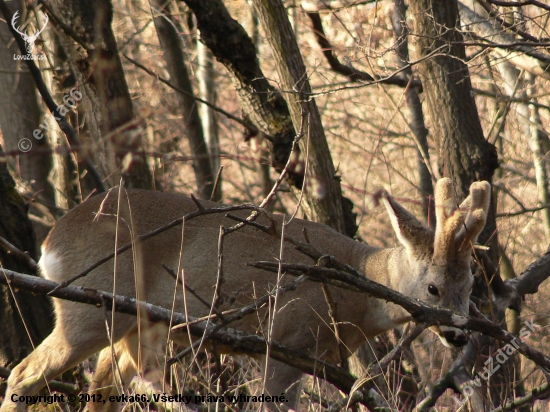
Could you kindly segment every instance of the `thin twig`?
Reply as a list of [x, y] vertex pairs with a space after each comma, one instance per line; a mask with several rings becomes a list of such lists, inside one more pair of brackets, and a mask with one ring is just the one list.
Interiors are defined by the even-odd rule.
[[39, 269], [36, 262], [28, 253], [21, 250], [9, 242], [4, 238], [0, 236], [0, 245], [6, 249], [6, 250], [14, 255], [26, 263], [33, 272]]
[[186, 95], [207, 106], [215, 111], [240, 124], [255, 134], [259, 132], [257, 128], [253, 124], [246, 121], [226, 111], [211, 103], [183, 90], [176, 86], [172, 83], [125, 54], [126, 53], [121, 53], [125, 58], [133, 64], [144, 71], [151, 76], [156, 78], [160, 81], [179, 93]]

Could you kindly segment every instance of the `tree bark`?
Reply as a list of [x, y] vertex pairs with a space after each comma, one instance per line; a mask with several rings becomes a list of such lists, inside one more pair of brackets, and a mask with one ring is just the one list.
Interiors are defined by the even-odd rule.
[[[96, 144], [102, 145], [105, 138], [110, 140], [102, 147], [103, 155], [108, 157], [103, 162], [105, 176], [117, 168], [121, 166], [127, 188], [152, 188], [152, 177], [144, 156], [139, 153], [140, 149], [141, 122], [135, 118], [133, 106], [126, 81], [115, 38], [111, 25], [113, 12], [111, 2], [107, 0], [94, 1], [88, 0], [75, 0], [64, 2], [56, 0], [56, 13], [78, 36], [78, 42], [67, 35], [63, 36], [65, 49], [69, 58], [69, 64], [76, 77], [77, 82], [84, 94], [85, 109], [88, 116], [87, 126]], [[111, 184], [119, 184], [115, 174], [111, 179]]]
[[[417, 168], [419, 175], [419, 189], [422, 202], [422, 210], [426, 221], [432, 229], [435, 228], [435, 214], [433, 198], [434, 194], [432, 181], [433, 177], [428, 169], [427, 164], [430, 160], [428, 142], [427, 138], [428, 134], [428, 130], [425, 125], [421, 102], [417, 88], [408, 87], [405, 92], [407, 105], [410, 113], [410, 124], [417, 143]], [[413, 76], [412, 69], [408, 66], [409, 54], [409, 49], [407, 37], [409, 31], [406, 22], [406, 8], [404, 0], [394, 0], [394, 10], [393, 23], [397, 41], [396, 51], [398, 59], [398, 65], [409, 79]]]
[[[467, 65], [465, 63], [466, 54], [462, 35], [459, 30], [460, 24], [457, 2], [451, 0], [415, 0], [411, 2], [409, 11], [413, 22], [414, 35], [411, 40], [416, 59], [421, 61], [416, 67], [424, 88], [425, 106], [432, 123], [432, 130], [438, 153], [440, 175], [452, 178], [458, 198], [466, 198], [469, 186], [475, 180], [485, 180], [491, 182], [493, 174], [498, 165], [497, 153], [495, 147], [485, 140], [474, 99]], [[501, 371], [491, 376], [490, 399], [471, 398], [476, 404], [476, 410], [486, 408], [482, 403], [500, 404], [506, 399], [505, 388], [511, 376]], [[490, 247], [489, 256], [493, 262], [498, 262], [498, 240], [496, 234], [496, 223], [493, 198], [486, 225], [479, 238], [479, 243], [487, 243]], [[486, 293], [486, 286], [495, 279], [484, 279], [484, 274], [490, 270], [481, 270], [483, 274], [477, 277], [479, 281], [473, 293]], [[504, 310], [492, 313], [499, 323], [504, 320]], [[489, 357], [489, 346], [475, 348]], [[497, 272], [494, 276], [500, 278]]]
[[156, 0], [152, 1], [154, 21], [161, 46], [164, 51], [164, 58], [171, 81], [179, 88], [189, 94], [176, 93], [183, 116], [184, 128], [194, 160], [193, 164], [199, 197], [203, 199], [210, 199], [214, 184], [214, 176], [208, 148], [205, 139], [196, 101], [193, 97], [193, 89], [185, 61], [185, 55], [180, 35], [176, 30], [175, 23], [168, 7], [164, 7], [164, 1]]
[[[494, 171], [499, 165], [495, 147], [485, 140], [472, 92], [468, 68], [465, 63], [465, 48], [462, 35], [458, 29], [459, 19], [457, 4], [451, 0], [411, 0], [409, 12], [413, 21], [414, 35], [410, 38], [415, 60], [423, 59], [416, 67], [424, 88], [425, 99], [424, 105], [431, 120], [432, 134], [436, 143], [440, 175], [452, 178], [458, 198], [466, 198], [471, 182], [478, 180], [486, 180], [491, 182]], [[496, 237], [496, 222], [492, 205], [486, 226], [479, 238], [480, 244], [491, 240], [489, 245], [493, 254], [492, 258], [498, 257], [498, 245]]]
[[[272, 144], [272, 165], [278, 172], [282, 171], [288, 160], [295, 134], [293, 124], [285, 100], [269, 83], [261, 71], [256, 54], [255, 46], [243, 27], [231, 17], [221, 0], [183, 0], [193, 12], [197, 20], [197, 26], [200, 31], [201, 40], [212, 52], [216, 59], [225, 66], [241, 101], [244, 118], [257, 127], [258, 131], [250, 130], [246, 132], [252, 136], [260, 130]], [[294, 173], [291, 169], [289, 176], [291, 184], [301, 187], [303, 175], [299, 173]]]
[[326, 224], [342, 233], [346, 233], [342, 204], [342, 197], [340, 185], [335, 175], [335, 170], [317, 106], [314, 99], [310, 97], [311, 91], [305, 66], [284, 6], [280, 0], [254, 0], [260, 19], [273, 53], [282, 88], [286, 91], [285, 97], [290, 111], [295, 130], [301, 130], [303, 121], [305, 124], [305, 134], [300, 141], [299, 145], [302, 153], [306, 159], [307, 167], [306, 171], [308, 184], [305, 189], [308, 217], [312, 220]]
[[[199, 67], [197, 73], [199, 84], [200, 97], [204, 100], [216, 105], [217, 96], [216, 89], [216, 75], [214, 69], [214, 59], [212, 53], [200, 40], [197, 44], [198, 63]], [[221, 160], [220, 156], [221, 152], [218, 122], [216, 112], [211, 108], [203, 104], [199, 106], [203, 132], [211, 157], [212, 170], [215, 175], [220, 170]], [[220, 176], [215, 192], [212, 196], [213, 201], [220, 201], [222, 197], [222, 176]]]
[[[253, 0], [246, 0], [250, 8], [250, 22], [249, 24], [252, 41], [255, 47], [256, 53], [258, 53], [260, 46], [260, 22], [258, 13], [253, 4]], [[272, 190], [273, 182], [271, 178], [269, 165], [265, 162], [260, 162], [260, 175], [262, 191], [262, 195], [265, 199]], [[258, 145], [261, 149], [260, 150], [264, 151], [263, 148], [266, 141], [265, 136], [260, 132], [256, 137]], [[266, 204], [266, 210], [273, 211], [275, 204], [275, 197]]]
[[[522, 123], [529, 123], [529, 132], [528, 136], [529, 146], [532, 152], [536, 178], [538, 199], [541, 205], [548, 205], [550, 202], [550, 195], [548, 185], [548, 175], [546, 154], [543, 145], [542, 137], [545, 133], [541, 132], [542, 124], [538, 109], [536, 105], [538, 99], [533, 99], [532, 104], [528, 105], [529, 115], [529, 119], [521, 119]], [[546, 244], [550, 246], [550, 208], [546, 207], [542, 212], [544, 225], [544, 229], [546, 236]], [[535, 77], [530, 72], [527, 76], [528, 91], [530, 95], [536, 94]]]

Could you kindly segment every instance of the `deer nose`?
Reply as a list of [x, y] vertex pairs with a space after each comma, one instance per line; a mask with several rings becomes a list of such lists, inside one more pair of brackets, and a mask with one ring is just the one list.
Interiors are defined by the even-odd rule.
[[444, 330], [443, 335], [446, 341], [450, 344], [456, 347], [463, 347], [468, 341], [467, 336], [463, 333], [456, 333], [455, 331], [449, 330], [451, 331], [445, 331]]

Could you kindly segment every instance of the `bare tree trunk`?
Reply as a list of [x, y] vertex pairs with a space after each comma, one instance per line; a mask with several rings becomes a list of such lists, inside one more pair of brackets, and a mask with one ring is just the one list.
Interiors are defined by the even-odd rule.
[[[199, 88], [201, 100], [202, 99], [216, 105], [217, 96], [216, 89], [216, 77], [214, 69], [214, 62], [212, 54], [209, 50], [201, 41], [197, 42], [198, 66], [197, 77], [199, 81]], [[218, 129], [218, 123], [215, 111], [203, 103], [200, 107], [200, 116], [202, 123], [202, 128], [209, 150], [213, 174], [217, 174], [220, 168], [221, 162], [220, 156], [221, 152]], [[222, 197], [222, 180], [220, 176], [218, 183], [212, 196], [212, 200], [219, 201]]]
[[[457, 3], [451, 0], [411, 0], [409, 12], [414, 23], [414, 34], [411, 38], [411, 43], [415, 52], [414, 58], [423, 60], [416, 66], [424, 88], [425, 99], [424, 103], [432, 123], [432, 135], [435, 139], [438, 153], [440, 175], [452, 178], [458, 198], [466, 198], [470, 183], [476, 180], [492, 181], [494, 170], [499, 166], [495, 147], [485, 140], [472, 92], [472, 88], [467, 65], [465, 63], [465, 48], [462, 35], [459, 30], [460, 23]], [[483, 410], [490, 404], [497, 405], [502, 403], [506, 396], [505, 389], [510, 377], [501, 370], [491, 377], [491, 388], [482, 388], [485, 394], [490, 390], [490, 398], [481, 396], [482, 392], [476, 392], [470, 399], [474, 410]], [[479, 239], [480, 243], [487, 243], [490, 247], [490, 257], [494, 263], [498, 261], [498, 240], [496, 234], [496, 222], [494, 210], [494, 198], [492, 202], [486, 226]], [[479, 351], [489, 356], [489, 348], [484, 339], [479, 339]], [[497, 322], [503, 322], [505, 313], [494, 313]], [[491, 280], [480, 281], [483, 294]]]
[[178, 98], [183, 116], [187, 136], [193, 157], [193, 163], [199, 196], [203, 199], [210, 199], [214, 182], [214, 176], [210, 159], [210, 155], [205, 140], [196, 100], [193, 97], [193, 89], [185, 62], [184, 46], [168, 8], [163, 6], [165, 2], [154, 0], [152, 3], [155, 27], [156, 27], [160, 43], [164, 51], [164, 57], [171, 80], [177, 87], [186, 92], [185, 94], [178, 93]]
[[[409, 12], [414, 23], [414, 34], [411, 38], [412, 49], [415, 53], [414, 59], [423, 59], [417, 66], [417, 72], [422, 81], [425, 97], [425, 107], [432, 122], [432, 132], [437, 146], [440, 175], [451, 177], [457, 192], [457, 198], [466, 198], [470, 183], [477, 180], [486, 180], [491, 182], [494, 171], [498, 166], [497, 154], [494, 146], [485, 140], [473, 97], [468, 68], [465, 63], [465, 49], [462, 35], [457, 27], [459, 20], [457, 4], [450, 0], [413, 0], [410, 6]], [[482, 243], [491, 239], [490, 246], [495, 259], [498, 255], [498, 245], [495, 234], [496, 224], [493, 206], [491, 208], [487, 224], [479, 239]], [[434, 57], [428, 56], [437, 52]]]
[[[135, 118], [133, 106], [126, 81], [115, 38], [111, 25], [113, 12], [110, 0], [93, 1], [89, 0], [74, 0], [67, 2], [56, 1], [56, 15], [79, 34], [78, 42], [63, 34], [63, 45], [69, 57], [69, 64], [84, 94], [84, 105], [87, 115], [87, 126], [95, 144], [103, 146], [99, 154], [107, 158], [102, 161], [105, 175], [109, 176], [115, 169], [121, 167], [126, 186], [132, 188], [152, 188], [152, 177], [144, 155], [140, 154], [142, 121]], [[111, 184], [119, 184], [115, 173], [111, 178]]]
[[[545, 153], [543, 148], [544, 142], [548, 140], [548, 135], [541, 128], [540, 119], [536, 105], [530, 105], [522, 101], [517, 101], [516, 106], [519, 121], [524, 135], [528, 137], [529, 146], [533, 154], [533, 159], [537, 184], [538, 201], [544, 205], [550, 203], [550, 196], [547, 184], [547, 171], [543, 160]], [[470, 23], [469, 28], [473, 28], [479, 36], [483, 34], [493, 38], [498, 37], [503, 30], [501, 25], [487, 13], [486, 9], [472, 0], [464, 0], [460, 8], [462, 17]], [[499, 53], [495, 52], [497, 62], [496, 66], [503, 77], [506, 93], [511, 97], [526, 97], [523, 81], [520, 78], [520, 73], [516, 68], [511, 60], [503, 60]], [[547, 244], [550, 244], [550, 209], [546, 208], [542, 210]], [[530, 72], [526, 76], [530, 95], [536, 93], [533, 89], [535, 76]], [[521, 25], [522, 21], [516, 22], [510, 17], [512, 23]], [[522, 19], [521, 10], [517, 10], [517, 14]], [[508, 58], [513, 59], [512, 54]], [[532, 99], [535, 104], [536, 99]]]
[[[419, 182], [420, 194], [422, 201], [422, 208], [425, 219], [432, 229], [435, 228], [434, 202], [430, 200], [434, 195], [433, 190], [432, 177], [426, 163], [430, 162], [428, 147], [428, 131], [425, 125], [423, 112], [417, 88], [408, 87], [405, 92], [407, 105], [409, 109], [411, 120], [411, 128], [414, 134], [417, 145], [417, 167], [419, 175]], [[408, 42], [407, 38], [408, 34], [408, 28], [406, 24], [406, 8], [404, 0], [394, 0], [394, 10], [393, 23], [398, 45], [396, 49], [398, 65], [404, 70], [404, 74], [410, 78], [413, 76], [412, 69], [407, 65], [409, 59]]]
[[[527, 137], [529, 146], [532, 152], [537, 186], [537, 195], [539, 202], [543, 205], [550, 204], [550, 197], [547, 184], [548, 180], [547, 172], [544, 161], [543, 136], [545, 134], [541, 129], [541, 124], [537, 107], [529, 104], [523, 101], [518, 101], [516, 104], [517, 117], [522, 129], [524, 136]], [[506, 61], [497, 62], [497, 67], [504, 81], [504, 85], [507, 95], [511, 98], [525, 97], [523, 82], [520, 78], [520, 74], [512, 64]], [[541, 211], [543, 215], [544, 228], [546, 236], [546, 244], [550, 244], [550, 209], [546, 208]], [[531, 74], [527, 74], [527, 86], [531, 95], [535, 93], [534, 86], [534, 79]]]
[[[81, 192], [78, 186], [78, 174], [76, 168], [77, 160], [74, 153], [60, 151], [52, 153], [52, 168], [48, 177], [54, 188], [54, 198], [55, 206], [63, 210], [70, 210], [81, 202]], [[50, 59], [56, 68], [66, 67], [67, 56], [61, 46], [59, 38], [52, 24], [44, 33], [45, 40], [49, 47]], [[47, 138], [52, 148], [70, 148], [62, 131], [52, 121], [50, 130], [44, 131], [45, 138]], [[61, 89], [62, 85], [54, 76], [52, 70], [47, 70], [43, 72], [44, 80], [56, 101], [63, 101], [64, 93]], [[73, 125], [76, 124], [75, 114], [71, 113], [67, 113], [67, 117]], [[65, 74], [65, 79], [74, 79], [74, 75], [70, 72]], [[69, 87], [65, 87], [65, 92], [70, 93]], [[74, 87], [74, 84], [70, 83], [70, 88]]]
[[[529, 104], [529, 132], [527, 135], [529, 138], [529, 146], [532, 152], [537, 186], [538, 201], [543, 205], [550, 205], [550, 196], [548, 188], [548, 175], [546, 167], [545, 152], [543, 148], [542, 135], [541, 130], [542, 124], [536, 104], [537, 101], [534, 97], [530, 102], [534, 104]], [[546, 244], [550, 246], [550, 208], [546, 207], [542, 211], [545, 234], [546, 234]], [[530, 73], [527, 74], [528, 93], [533, 96], [536, 92], [535, 81], [535, 76]]]
[[301, 130], [303, 122], [305, 134], [300, 141], [300, 148], [307, 164], [306, 172], [308, 184], [305, 188], [308, 217], [312, 220], [326, 224], [344, 234], [345, 227], [342, 204], [342, 196], [339, 182], [336, 177], [334, 167], [322, 124], [320, 115], [314, 99], [310, 98], [311, 91], [305, 67], [291, 26], [284, 6], [280, 0], [253, 0], [257, 9], [269, 43], [272, 49], [280, 79], [290, 111], [295, 130]]
[[[250, 23], [252, 40], [257, 53], [260, 45], [259, 27], [260, 23], [257, 11], [253, 4], [253, 0], [247, 0], [250, 7]], [[273, 183], [270, 174], [270, 168], [268, 164], [262, 162], [260, 165], [260, 174], [262, 189], [262, 193], [264, 198], [268, 196], [273, 186]], [[259, 133], [257, 137], [258, 142], [258, 146], [263, 146], [265, 137], [264, 137], [263, 133]], [[272, 209], [275, 203], [273, 199], [266, 207], [268, 210]]]

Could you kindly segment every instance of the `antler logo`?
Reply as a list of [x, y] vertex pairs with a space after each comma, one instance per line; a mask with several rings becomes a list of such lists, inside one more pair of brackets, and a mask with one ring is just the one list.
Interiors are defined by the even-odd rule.
[[17, 11], [13, 16], [11, 23], [15, 31], [20, 34], [22, 38], [26, 43], [26, 49], [29, 54], [31, 54], [34, 48], [36, 40], [45, 28], [49, 21], [48, 15], [46, 15], [46, 20], [42, 28], [30, 36], [27, 34], [27, 30], [24, 32], [20, 31], [20, 27], [16, 27], [16, 21], [18, 17], [19, 11]]

